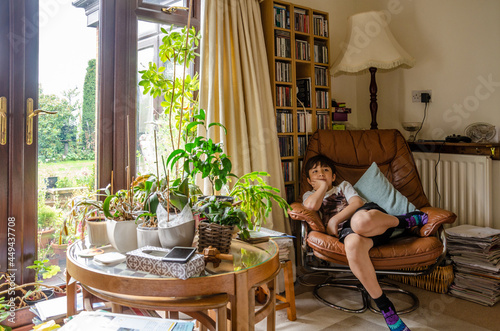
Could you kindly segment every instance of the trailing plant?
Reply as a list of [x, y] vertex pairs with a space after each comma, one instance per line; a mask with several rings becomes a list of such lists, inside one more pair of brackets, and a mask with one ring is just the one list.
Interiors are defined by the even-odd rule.
[[259, 230], [262, 225], [266, 223], [266, 219], [272, 210], [272, 204], [274, 200], [285, 213], [291, 208], [287, 202], [279, 194], [280, 190], [267, 184], [263, 178], [271, 176], [266, 172], [251, 172], [239, 178], [228, 195], [235, 198], [235, 201], [246, 215], [247, 225], [241, 229], [240, 237], [243, 239], [249, 238], [249, 234], [248, 230]]

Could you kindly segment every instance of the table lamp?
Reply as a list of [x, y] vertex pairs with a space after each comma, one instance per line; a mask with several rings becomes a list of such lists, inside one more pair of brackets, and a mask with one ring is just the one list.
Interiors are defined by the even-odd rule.
[[342, 74], [363, 74], [368, 69], [371, 74], [371, 80], [369, 89], [370, 95], [371, 129], [378, 129], [376, 118], [378, 108], [377, 99], [377, 87], [375, 77], [378, 68], [382, 71], [389, 71], [398, 67], [409, 68], [413, 67], [415, 63], [415, 59], [408, 54], [397, 42], [388, 27], [388, 23], [382, 11], [372, 11], [352, 15], [348, 20], [349, 29], [345, 40], [341, 47], [342, 51], [340, 55], [333, 65], [333, 73], [335, 77]]

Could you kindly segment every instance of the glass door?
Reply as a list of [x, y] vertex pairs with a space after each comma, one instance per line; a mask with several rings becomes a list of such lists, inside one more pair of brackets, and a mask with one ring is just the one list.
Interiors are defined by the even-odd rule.
[[37, 121], [27, 114], [30, 108], [37, 109], [38, 105], [38, 0], [21, 1], [13, 0], [0, 0], [0, 35], [2, 42], [0, 49], [0, 95], [1, 101], [0, 128], [1, 133], [0, 158], [0, 271], [8, 273], [9, 278], [17, 283], [29, 281], [33, 274], [25, 266], [32, 264], [36, 256], [36, 197], [37, 137], [30, 134], [37, 131]]
[[54, 114], [38, 116], [38, 157], [37, 204], [38, 260], [47, 259], [51, 265], [59, 265], [61, 271], [56, 278], [44, 281], [44, 283], [66, 281], [62, 274], [66, 261], [66, 247], [81, 236], [81, 224], [74, 225], [65, 231], [63, 225], [71, 210], [71, 202], [76, 196], [89, 195], [96, 190], [96, 107], [98, 40], [98, 21], [85, 14], [89, 12], [88, 2], [81, 2], [77, 5], [70, 2], [55, 2], [51, 0], [39, 0], [40, 18], [48, 16], [39, 26], [39, 108]]

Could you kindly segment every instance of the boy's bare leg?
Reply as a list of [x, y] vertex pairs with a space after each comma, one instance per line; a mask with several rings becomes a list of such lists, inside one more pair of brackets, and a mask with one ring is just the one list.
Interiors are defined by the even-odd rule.
[[356, 277], [362, 284], [372, 298], [379, 298], [382, 294], [382, 290], [380, 286], [371, 260], [370, 261], [369, 252], [373, 245], [372, 239], [361, 236], [355, 233], [352, 233], [347, 236], [344, 241], [347, 259], [351, 270]]
[[359, 210], [352, 216], [351, 221], [351, 227], [355, 233], [360, 235], [364, 237], [371, 237], [383, 234], [387, 229], [398, 226], [399, 222], [398, 218], [395, 216], [389, 215], [380, 211], [375, 209], [369, 210]]
[[353, 273], [358, 279], [375, 302], [381, 311], [388, 326], [391, 331], [411, 331], [399, 317], [391, 301], [386, 297], [381, 288], [376, 275], [373, 265], [369, 256], [369, 251], [373, 246], [373, 240], [359, 235], [355, 233], [350, 233], [344, 240], [345, 249], [350, 268]]

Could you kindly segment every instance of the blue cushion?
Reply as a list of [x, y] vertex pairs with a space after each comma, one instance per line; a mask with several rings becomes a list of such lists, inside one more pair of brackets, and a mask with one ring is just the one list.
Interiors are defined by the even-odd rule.
[[368, 202], [374, 202], [387, 211], [388, 214], [395, 215], [402, 215], [417, 210], [413, 204], [409, 202], [407, 198], [397, 191], [380, 170], [375, 162], [366, 170], [366, 171], [354, 186], [359, 195]]

